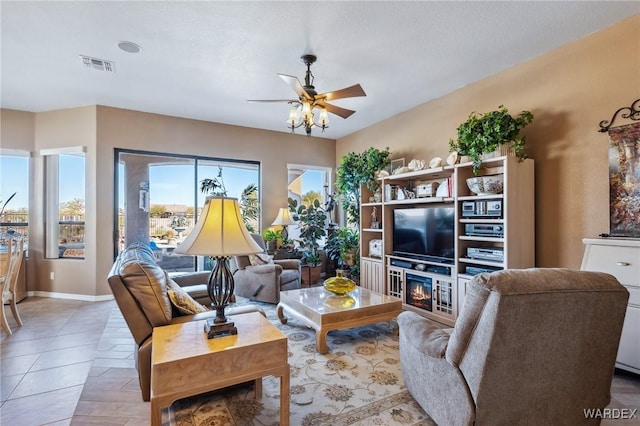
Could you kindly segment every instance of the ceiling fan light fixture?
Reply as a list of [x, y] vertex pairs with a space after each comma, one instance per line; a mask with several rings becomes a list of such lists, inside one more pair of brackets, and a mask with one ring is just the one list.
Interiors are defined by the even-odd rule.
[[[310, 66], [318, 59], [315, 55], [302, 55], [302, 60], [307, 66], [307, 70], [305, 76], [305, 85], [303, 86], [297, 78], [293, 76], [284, 74], [278, 74], [297, 94], [297, 99], [264, 100], [249, 100], [249, 102], [286, 102], [294, 107], [290, 109], [287, 122], [287, 127], [294, 133], [295, 129], [304, 125], [307, 136], [311, 136], [311, 129], [314, 127], [319, 127], [324, 131], [328, 127], [329, 119], [328, 114], [329, 112], [345, 119], [352, 115], [355, 111], [333, 105], [328, 102], [339, 99], [363, 96], [367, 96], [360, 85], [356, 84], [336, 91], [317, 94], [313, 83], [314, 76], [311, 72]], [[320, 110], [317, 123], [315, 120], [314, 108]]]
[[320, 114], [319, 117], [319, 121], [323, 128], [329, 123], [329, 118], [328, 113], [326, 109], [322, 109]]
[[290, 109], [289, 116], [287, 122], [292, 124], [292, 126], [299, 122], [300, 117], [298, 113], [298, 109], [294, 107]]
[[[323, 133], [327, 127], [328, 128], [329, 119], [327, 109], [318, 106], [314, 103], [308, 102], [300, 102], [297, 106], [290, 109], [288, 119], [287, 121], [288, 127], [294, 134], [296, 128], [304, 126], [306, 135], [310, 137], [312, 128], [317, 127], [321, 128]], [[317, 123], [315, 120], [315, 115], [313, 111], [316, 108], [320, 109], [319, 120]]]

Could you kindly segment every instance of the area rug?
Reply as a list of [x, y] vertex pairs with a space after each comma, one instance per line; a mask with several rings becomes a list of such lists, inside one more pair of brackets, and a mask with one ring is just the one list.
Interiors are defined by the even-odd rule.
[[[399, 347], [396, 321], [386, 322], [340, 331], [330, 331], [327, 341], [331, 352], [324, 355], [316, 353], [315, 331], [292, 318], [284, 326], [278, 319], [273, 305], [260, 304], [267, 314], [267, 318], [288, 337], [289, 362], [291, 370], [290, 385], [290, 422], [291, 426], [348, 425], [436, 425], [417, 404], [404, 387], [399, 359]], [[274, 426], [279, 424], [279, 379], [267, 376], [263, 381], [263, 396], [261, 400], [255, 400], [252, 385], [240, 386], [225, 392], [217, 392], [177, 401], [173, 404], [168, 413], [171, 424], [181, 426], [238, 426], [251, 425]]]

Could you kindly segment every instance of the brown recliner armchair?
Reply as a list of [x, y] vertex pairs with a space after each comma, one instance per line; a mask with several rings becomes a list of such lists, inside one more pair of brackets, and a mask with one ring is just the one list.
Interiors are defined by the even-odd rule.
[[[136, 344], [135, 358], [143, 400], [150, 401], [150, 386], [152, 339], [153, 328], [171, 324], [202, 320], [216, 315], [215, 310], [191, 315], [183, 315], [172, 305], [167, 292], [168, 276], [154, 261], [152, 250], [145, 243], [133, 243], [120, 253], [108, 275], [108, 281], [118, 306], [132, 334]], [[206, 282], [210, 272], [198, 272], [170, 277], [197, 301], [206, 306], [212, 304], [206, 292]], [[262, 311], [259, 307], [248, 305], [227, 308], [224, 313], [231, 315], [249, 312]]]
[[[276, 304], [280, 302], [280, 291], [287, 290], [297, 289], [301, 287], [301, 261], [298, 259], [291, 259], [273, 260], [272, 263], [257, 265], [252, 265], [248, 256], [233, 256], [230, 263], [234, 278], [235, 286], [235, 294], [253, 300]], [[264, 241], [260, 234], [251, 234], [254, 239], [266, 254], [266, 249]]]
[[404, 312], [399, 315], [400, 357], [405, 386], [420, 405], [438, 425], [567, 425], [598, 424], [600, 419], [587, 419], [584, 410], [604, 409], [610, 403], [610, 389], [629, 292], [610, 274], [562, 269], [520, 269], [477, 275], [468, 286], [464, 306], [453, 329], [440, 329], [414, 312]]

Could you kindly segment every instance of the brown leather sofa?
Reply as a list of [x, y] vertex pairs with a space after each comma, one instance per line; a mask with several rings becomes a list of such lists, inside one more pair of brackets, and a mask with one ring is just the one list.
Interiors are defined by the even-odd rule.
[[[167, 292], [169, 276], [155, 263], [152, 250], [145, 243], [134, 243], [120, 253], [108, 275], [108, 281], [118, 305], [136, 343], [135, 358], [143, 400], [150, 401], [150, 378], [153, 328], [166, 325], [215, 317], [215, 310], [191, 315], [183, 315], [172, 305]], [[212, 304], [206, 292], [206, 282], [210, 272], [198, 272], [196, 273], [175, 275], [170, 277], [197, 301], [206, 306]], [[247, 305], [228, 308], [225, 312], [230, 315], [248, 312], [262, 311], [258, 306]]]

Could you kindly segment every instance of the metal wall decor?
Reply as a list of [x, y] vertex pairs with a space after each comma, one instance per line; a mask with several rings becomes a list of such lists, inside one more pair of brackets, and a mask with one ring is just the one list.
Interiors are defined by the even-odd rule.
[[604, 120], [599, 123], [600, 128], [599, 132], [607, 132], [612, 125], [615, 120], [620, 113], [620, 118], [633, 120], [634, 121], [640, 121], [640, 99], [637, 99], [632, 103], [630, 107], [622, 107], [617, 110], [609, 121]]

